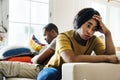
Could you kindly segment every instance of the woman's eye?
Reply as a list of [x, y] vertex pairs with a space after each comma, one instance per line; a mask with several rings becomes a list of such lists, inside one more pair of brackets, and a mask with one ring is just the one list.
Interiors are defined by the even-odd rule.
[[90, 28], [92, 26], [89, 24], [87, 24], [87, 27]]

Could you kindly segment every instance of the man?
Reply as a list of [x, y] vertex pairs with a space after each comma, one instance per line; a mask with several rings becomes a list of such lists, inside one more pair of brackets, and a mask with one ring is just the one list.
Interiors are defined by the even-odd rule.
[[[49, 24], [45, 27], [43, 29], [43, 34], [44, 32], [43, 36], [44, 36], [46, 41], [49, 45], [48, 48], [38, 55], [33, 58], [32, 60], [35, 64], [36, 63], [42, 64], [42, 63], [46, 64], [46, 63], [54, 53], [55, 51], [56, 38], [58, 34], [59, 34], [58, 29], [54, 24], [51, 23]], [[48, 27], [48, 25], [49, 25], [49, 26]], [[50, 26], [52, 27], [49, 27]], [[54, 39], [54, 40], [53, 41], [53, 39]], [[50, 43], [51, 43], [51, 44], [50, 45]], [[46, 57], [47, 57], [47, 58], [46, 59]]]
[[52, 23], [49, 23], [49, 24], [45, 26], [43, 30], [44, 30], [43, 34], [44, 33], [43, 37], [44, 36], [47, 43], [50, 44], [47, 48], [48, 49], [46, 49], [38, 55], [32, 58], [37, 58], [36, 61], [37, 63], [41, 63], [39, 64], [34, 64], [19, 62], [1, 61], [0, 62], [0, 80], [3, 80], [3, 76], [6, 77], [14, 77], [29, 78], [36, 79], [37, 77], [38, 72], [42, 69], [43, 69], [44, 65], [43, 65], [47, 60], [48, 62], [48, 60], [54, 53], [55, 47], [54, 40], [57, 36], [59, 34], [57, 26]]

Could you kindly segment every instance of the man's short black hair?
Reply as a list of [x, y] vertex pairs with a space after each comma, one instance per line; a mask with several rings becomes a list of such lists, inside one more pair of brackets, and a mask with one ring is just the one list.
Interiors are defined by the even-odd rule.
[[47, 24], [43, 29], [46, 31], [49, 31], [54, 30], [58, 33], [59, 33], [58, 29], [56, 25], [52, 23]]

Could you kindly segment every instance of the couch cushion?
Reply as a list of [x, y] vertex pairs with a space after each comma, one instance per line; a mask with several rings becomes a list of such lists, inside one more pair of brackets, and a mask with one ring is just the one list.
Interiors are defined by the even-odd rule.
[[32, 63], [31, 59], [33, 58], [30, 56], [19, 56], [17, 57], [12, 57], [5, 60], [6, 61], [14, 61], [14, 62], [16, 61], [19, 62], [17, 61], [21, 62], [25, 62]]
[[35, 35], [33, 35], [31, 40], [30, 41], [30, 48], [35, 51], [39, 52], [42, 48], [42, 46], [45, 46], [45, 44], [43, 44], [37, 39]]
[[33, 79], [25, 78], [8, 78], [5, 80], [35, 80], [37, 79]]
[[120, 80], [120, 64], [104, 63], [66, 63], [62, 65], [62, 80]]

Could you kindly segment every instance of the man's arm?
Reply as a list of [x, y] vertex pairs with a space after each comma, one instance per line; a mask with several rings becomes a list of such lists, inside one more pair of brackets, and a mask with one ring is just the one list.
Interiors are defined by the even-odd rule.
[[46, 64], [52, 56], [54, 54], [55, 50], [56, 43], [56, 39], [54, 39], [47, 48], [40, 53], [34, 57], [32, 58], [32, 62], [35, 63], [42, 64]]
[[54, 54], [54, 50], [50, 49], [52, 48], [48, 48], [46, 49], [41, 53], [40, 54], [33, 57], [32, 60], [33, 63], [44, 64], [44, 61], [46, 64], [46, 60], [47, 62], [49, 58], [50, 60], [50, 57]]

